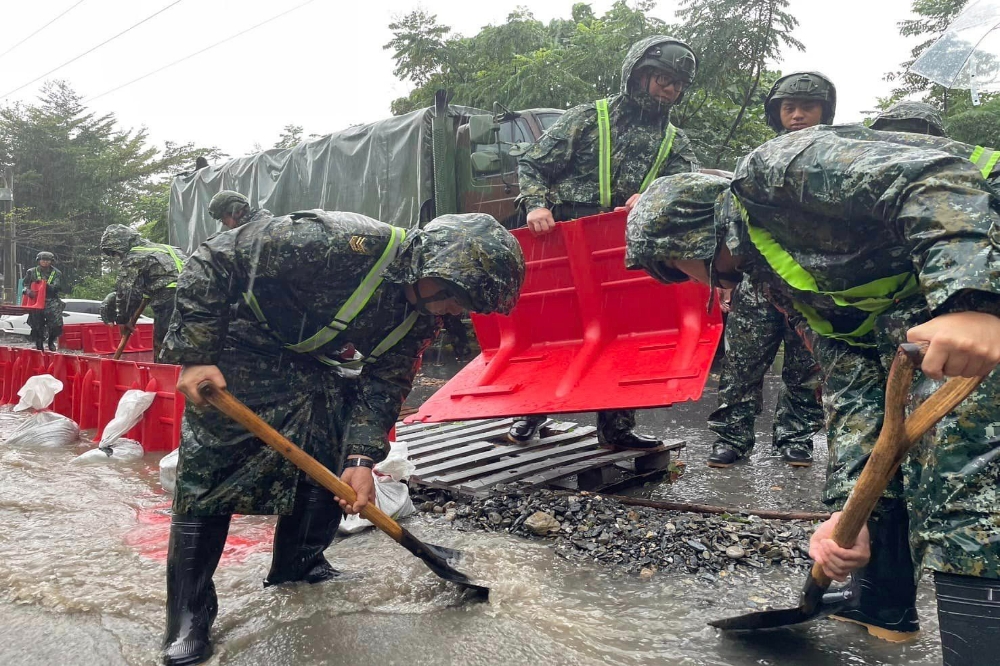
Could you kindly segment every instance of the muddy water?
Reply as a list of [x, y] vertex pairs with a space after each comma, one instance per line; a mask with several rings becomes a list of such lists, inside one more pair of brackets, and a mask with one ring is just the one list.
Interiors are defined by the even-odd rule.
[[[236, 518], [228, 549], [215, 579], [222, 605], [215, 632], [219, 648], [212, 664], [362, 665], [511, 664], [825, 665], [842, 664], [940, 664], [933, 605], [927, 586], [922, 587], [920, 605], [925, 634], [919, 641], [899, 648], [869, 638], [856, 628], [827, 621], [750, 640], [723, 638], [704, 621], [746, 610], [746, 603], [788, 605], [794, 602], [802, 574], [773, 571], [751, 581], [691, 576], [657, 576], [649, 581], [617, 577], [602, 568], [561, 561], [543, 544], [492, 534], [459, 533], [423, 515], [409, 521], [410, 529], [428, 541], [463, 549], [471, 556], [464, 568], [493, 587], [489, 604], [462, 605], [454, 590], [381, 535], [370, 532], [335, 544], [327, 553], [336, 568], [358, 575], [350, 580], [320, 585], [262, 589], [261, 581], [268, 568], [272, 518]], [[0, 443], [0, 665], [156, 664], [164, 606], [163, 560], [167, 533], [166, 497], [159, 491], [157, 455], [135, 463], [76, 466], [68, 462], [83, 450], [13, 449]], [[821, 478], [815, 468], [798, 479], [764, 456], [725, 479], [697, 471], [707, 443], [696, 439], [687, 453], [690, 475], [674, 488], [646, 487], [644, 494], [675, 498], [706, 499], [716, 491], [736, 495], [731, 486], [761, 465], [765, 482], [739, 481], [745, 503], [778, 505]], [[24, 418], [0, 411], [0, 440]], [[642, 415], [648, 428], [659, 427], [648, 419], [681, 419], [681, 411], [668, 410]], [[674, 423], [676, 428], [698, 429], [694, 423]]]

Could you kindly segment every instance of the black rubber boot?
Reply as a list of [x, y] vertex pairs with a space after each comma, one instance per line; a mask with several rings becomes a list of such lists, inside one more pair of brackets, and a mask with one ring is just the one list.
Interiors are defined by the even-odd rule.
[[944, 666], [977, 666], [997, 663], [997, 656], [1000, 652], [1000, 580], [934, 572], [934, 577]]
[[868, 523], [871, 540], [871, 557], [868, 565], [853, 574], [860, 584], [861, 593], [858, 607], [836, 614], [831, 618], [864, 626], [871, 635], [892, 642], [901, 642], [916, 637], [920, 631], [915, 603], [917, 590], [908, 539], [908, 519], [905, 507], [899, 503], [880, 516], [871, 518]]
[[532, 415], [523, 417], [516, 419], [510, 428], [507, 436], [510, 441], [517, 443], [527, 442], [537, 434], [542, 424], [547, 420], [547, 416], [543, 415]]
[[206, 661], [212, 654], [210, 630], [218, 611], [218, 603], [212, 577], [223, 552], [231, 517], [230, 515], [203, 517], [184, 515], [174, 515], [172, 520], [167, 563], [167, 622], [161, 657], [166, 666], [188, 666]]
[[275, 531], [271, 568], [263, 583], [265, 587], [290, 582], [318, 583], [341, 575], [327, 561], [323, 553], [332, 544], [343, 513], [333, 494], [321, 487], [302, 482], [298, 487], [292, 515], [279, 517]]
[[56, 343], [54, 340], [50, 339], [48, 343], [48, 349], [53, 352], [57, 350]]
[[741, 454], [731, 447], [725, 444], [717, 443], [713, 446], [713, 450], [707, 460], [707, 466], [715, 468], [727, 468], [732, 466], [742, 458]]
[[803, 448], [794, 448], [790, 447], [782, 450], [782, 459], [791, 466], [802, 467], [808, 467], [813, 464], [813, 460], [811, 452]]
[[656, 448], [662, 445], [662, 441], [654, 438], [638, 434], [633, 431], [626, 432], [617, 434], [613, 437], [601, 443], [616, 449], [629, 450], [647, 450]]

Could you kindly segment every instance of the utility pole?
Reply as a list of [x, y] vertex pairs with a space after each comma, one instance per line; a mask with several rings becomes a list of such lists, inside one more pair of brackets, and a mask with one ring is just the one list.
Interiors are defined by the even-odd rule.
[[3, 224], [3, 301], [7, 301], [16, 290], [18, 277], [16, 253], [16, 239], [15, 220], [12, 214], [13, 202], [13, 171], [11, 167], [4, 167], [0, 184], [0, 220]]

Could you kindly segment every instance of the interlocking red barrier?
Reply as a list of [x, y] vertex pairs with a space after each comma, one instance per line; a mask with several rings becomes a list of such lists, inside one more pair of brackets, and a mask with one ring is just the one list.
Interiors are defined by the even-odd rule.
[[[121, 340], [120, 327], [107, 325], [102, 323], [65, 324], [59, 346], [64, 349], [79, 350], [89, 354], [111, 354], [115, 352]], [[137, 324], [136, 328], [125, 347], [125, 351], [132, 352], [151, 351], [153, 347], [153, 324]]]
[[185, 398], [174, 390], [180, 370], [180, 366], [121, 360], [117, 361], [102, 357], [53, 353], [18, 347], [0, 347], [0, 404], [14, 404], [18, 402], [17, 392], [31, 376], [50, 374], [64, 383], [64, 389], [57, 394], [52, 406], [53, 411], [71, 418], [84, 430], [95, 429], [95, 440], [114, 416], [119, 402], [125, 391], [135, 389], [156, 392], [156, 397], [140, 422], [126, 435], [140, 442], [147, 452], [168, 452], [179, 446], [180, 426]]
[[630, 271], [624, 267], [626, 212], [618, 211], [557, 224], [553, 233], [535, 238], [525, 227], [512, 232], [523, 248], [527, 270], [519, 301], [510, 315], [471, 316], [482, 353], [422, 404], [418, 413], [405, 420], [427, 422], [524, 415], [660, 407], [701, 397], [723, 328], [718, 304], [708, 309], [710, 289], [691, 282], [663, 286], [642, 271]]

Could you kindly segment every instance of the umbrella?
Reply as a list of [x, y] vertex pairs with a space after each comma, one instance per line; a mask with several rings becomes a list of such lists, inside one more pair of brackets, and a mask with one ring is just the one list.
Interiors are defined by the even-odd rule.
[[980, 0], [969, 5], [954, 21], [939, 38], [918, 57], [908, 70], [949, 89], [970, 89], [974, 105], [979, 105], [979, 92], [1000, 91], [1000, 7], [1000, 0]]

